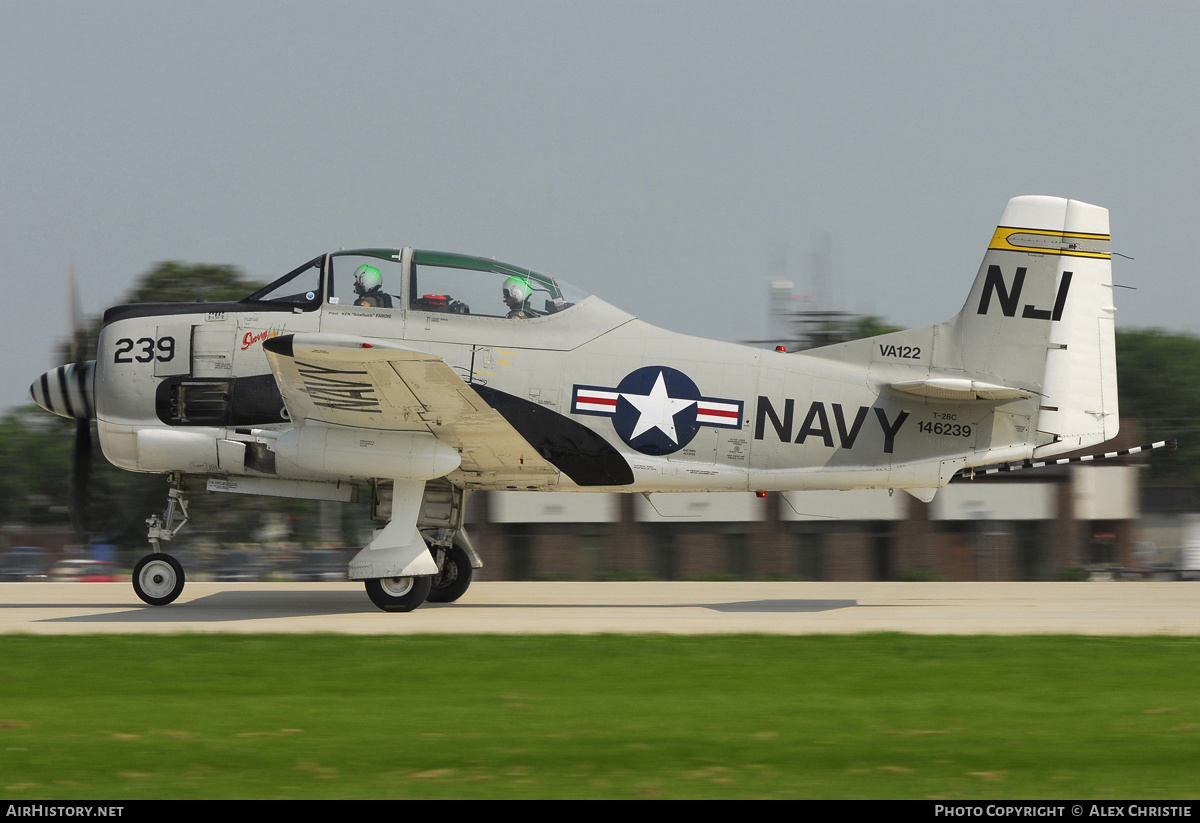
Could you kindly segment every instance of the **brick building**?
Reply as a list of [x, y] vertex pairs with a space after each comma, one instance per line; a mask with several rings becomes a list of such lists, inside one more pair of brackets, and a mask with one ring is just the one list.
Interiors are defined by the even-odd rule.
[[951, 483], [927, 505], [901, 491], [804, 492], [772, 493], [761, 499], [750, 493], [691, 493], [643, 495], [501, 492], [473, 494], [468, 511], [469, 531], [486, 564], [478, 579], [800, 579], [846, 581], [925, 579], [964, 580], [1042, 580], [1082, 574], [1084, 569], [1132, 567], [1138, 515], [1138, 467], [1088, 463]]

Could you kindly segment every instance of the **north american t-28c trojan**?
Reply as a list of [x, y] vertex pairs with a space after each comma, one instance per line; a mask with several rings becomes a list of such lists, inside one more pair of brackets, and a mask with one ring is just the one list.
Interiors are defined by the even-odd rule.
[[171, 484], [165, 513], [150, 520], [151, 551], [136, 564], [132, 583], [141, 600], [158, 606], [174, 601], [185, 584], [181, 564], [159, 548], [187, 521], [185, 492], [230, 492], [347, 501], [369, 486], [374, 519], [385, 524], [349, 563], [348, 578], [364, 581], [372, 602], [388, 612], [459, 599], [481, 562], [463, 526], [464, 498], [469, 489], [630, 492], [903, 489], [926, 501], [963, 469], [1054, 455], [1107, 441], [1119, 431], [1108, 211], [1093, 205], [1055, 197], [1025, 196], [1009, 201], [961, 312], [941, 324], [790, 354], [666, 332], [545, 275], [485, 258], [407, 248], [340, 251], [319, 256], [236, 303], [126, 304], [106, 310], [95, 359], [47, 371], [30, 389], [36, 402], [51, 412], [96, 423], [104, 455], [124, 470], [168, 474]]

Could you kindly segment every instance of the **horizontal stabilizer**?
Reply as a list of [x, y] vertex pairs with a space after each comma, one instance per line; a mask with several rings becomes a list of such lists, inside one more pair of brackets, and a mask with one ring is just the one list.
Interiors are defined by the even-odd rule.
[[889, 384], [890, 388], [896, 391], [921, 397], [955, 401], [978, 401], [999, 402], [1030, 398], [1036, 394], [1027, 390], [962, 378], [928, 378], [926, 379], [900, 381]]

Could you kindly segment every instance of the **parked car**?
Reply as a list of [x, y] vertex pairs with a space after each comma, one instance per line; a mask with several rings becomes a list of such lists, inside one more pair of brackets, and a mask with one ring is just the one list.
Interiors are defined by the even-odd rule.
[[33, 546], [22, 546], [5, 549], [0, 555], [0, 581], [9, 582], [40, 580], [45, 580], [50, 562], [49, 552], [45, 548]]
[[59, 582], [118, 582], [116, 565], [108, 561], [85, 559], [68, 559], [55, 564], [49, 571], [49, 580]]

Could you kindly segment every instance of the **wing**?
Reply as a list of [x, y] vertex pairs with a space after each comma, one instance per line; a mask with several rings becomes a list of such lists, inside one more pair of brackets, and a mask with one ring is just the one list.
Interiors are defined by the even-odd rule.
[[461, 481], [466, 485], [494, 485], [506, 478], [520, 488], [540, 488], [558, 483], [558, 469], [539, 454], [532, 445], [437, 355], [413, 350], [389, 341], [332, 334], [294, 334], [265, 340], [263, 347], [291, 418], [299, 427], [308, 421], [367, 430], [427, 432], [461, 453]]

